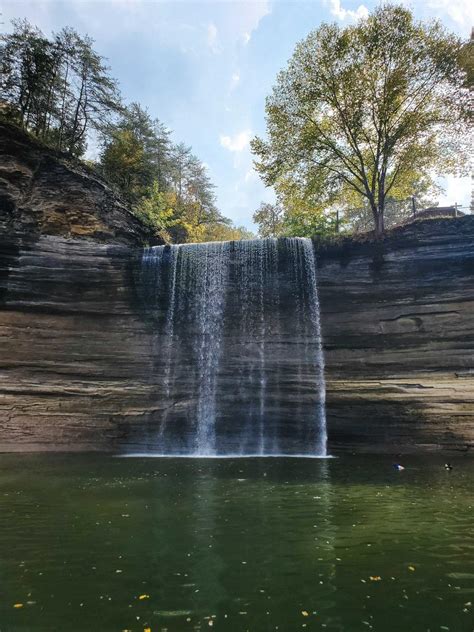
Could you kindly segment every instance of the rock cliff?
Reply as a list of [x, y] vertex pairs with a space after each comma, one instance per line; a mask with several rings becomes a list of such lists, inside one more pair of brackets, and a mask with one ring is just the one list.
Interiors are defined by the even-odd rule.
[[83, 164], [67, 160], [64, 155], [48, 149], [15, 127], [4, 123], [0, 123], [0, 231], [11, 234], [15, 232], [28, 235], [29, 239], [41, 235], [54, 235], [64, 237], [90, 238], [98, 242], [111, 243], [142, 244], [149, 236], [148, 231], [138, 219], [132, 215], [121, 199], [90, 169]]
[[[474, 247], [474, 218], [421, 223], [407, 228], [375, 252], [371, 243], [319, 252], [319, 285], [326, 364], [328, 429], [331, 450], [394, 452], [443, 449], [467, 450], [474, 445]], [[165, 412], [160, 379], [160, 350], [153, 320], [145, 313], [137, 294], [137, 248], [121, 245], [107, 245], [43, 235], [39, 240], [16, 242], [3, 238], [0, 248], [0, 448], [4, 450], [114, 450], [143, 433]], [[189, 405], [184, 395], [174, 404], [178, 413]]]
[[417, 222], [392, 232], [381, 245], [347, 242], [336, 247], [319, 249], [319, 282], [326, 360], [328, 418], [331, 444], [335, 450], [389, 451], [432, 450], [440, 447], [467, 450], [474, 445], [474, 217], [468, 216], [463, 218]]
[[[103, 183], [81, 167], [73, 168], [56, 156], [10, 132], [2, 129], [0, 172], [0, 450], [118, 450], [151, 427], [167, 410], [163, 396], [162, 352], [153, 318], [140, 301], [139, 245], [145, 238], [143, 228]], [[380, 244], [345, 241], [333, 246], [316, 244], [322, 325], [326, 359], [327, 409], [330, 451], [400, 452], [444, 449], [469, 451], [474, 445], [474, 217], [418, 222], [393, 232]], [[190, 407], [186, 395], [186, 375], [182, 368], [183, 393], [173, 407], [173, 415]], [[290, 357], [284, 371], [291, 371]]]

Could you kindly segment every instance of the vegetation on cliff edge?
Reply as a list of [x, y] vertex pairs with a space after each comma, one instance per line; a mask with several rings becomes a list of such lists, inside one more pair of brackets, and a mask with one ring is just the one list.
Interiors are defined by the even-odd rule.
[[13, 31], [0, 38], [0, 114], [3, 119], [16, 124], [47, 145], [73, 158], [84, 159], [88, 145], [96, 149], [98, 160], [88, 162], [127, 200], [135, 214], [159, 236], [167, 241], [179, 242], [245, 238], [251, 236], [247, 230], [233, 226], [217, 209], [214, 188], [205, 165], [194, 154], [190, 146], [172, 141], [170, 132], [163, 123], [154, 118], [138, 103], [124, 105], [116, 79], [111, 76], [106, 60], [95, 51], [93, 40], [68, 27], [48, 38], [37, 28], [25, 20], [13, 21]]

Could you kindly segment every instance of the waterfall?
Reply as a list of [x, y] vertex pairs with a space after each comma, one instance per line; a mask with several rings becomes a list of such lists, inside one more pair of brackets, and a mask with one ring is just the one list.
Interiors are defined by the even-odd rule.
[[325, 386], [316, 262], [311, 240], [302, 238], [267, 239], [160, 246], [146, 249], [143, 254], [140, 275], [140, 293], [147, 311], [153, 319], [156, 364], [151, 378], [156, 388], [157, 412], [147, 420], [146, 427], [133, 444], [150, 453], [205, 456], [228, 455], [295, 455], [326, 456]]

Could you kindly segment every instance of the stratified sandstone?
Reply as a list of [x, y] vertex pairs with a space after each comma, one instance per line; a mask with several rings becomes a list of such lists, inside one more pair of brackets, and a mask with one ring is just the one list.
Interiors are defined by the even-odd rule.
[[[383, 255], [370, 244], [319, 253], [319, 284], [326, 363], [328, 430], [331, 450], [400, 452], [405, 450], [466, 449], [474, 444], [474, 278], [473, 269], [474, 217], [413, 225], [383, 245]], [[160, 349], [154, 319], [145, 311], [139, 297], [137, 249], [47, 236], [31, 242], [2, 242], [0, 251], [0, 450], [114, 450], [141, 440], [165, 412]], [[192, 406], [184, 373], [179, 397], [173, 412], [185, 414]]]
[[125, 246], [100, 245], [86, 240], [70, 240], [46, 235], [35, 242], [23, 243], [0, 242], [0, 343], [0, 450], [113, 450], [122, 437], [154, 407], [152, 386], [154, 358], [151, 352], [152, 334], [150, 326], [138, 311], [132, 274], [135, 253]]
[[[175, 357], [180, 366], [179, 395], [171, 408], [163, 396], [163, 353], [155, 317], [140, 298], [143, 290], [139, 273], [142, 242], [146, 239], [143, 227], [101, 181], [81, 167], [71, 167], [63, 159], [5, 128], [0, 146], [0, 450], [121, 450], [126, 446], [143, 445], [144, 433], [152, 432], [161, 418], [186, 418], [196, 405], [192, 400], [193, 374], [186, 371], [187, 357]], [[402, 452], [444, 449], [468, 451], [474, 444], [474, 217], [419, 222], [394, 232], [380, 243], [347, 241], [331, 247], [316, 244], [321, 314], [326, 359], [327, 409], [330, 451]], [[297, 383], [289, 353], [284, 364], [288, 384]], [[219, 394], [229, 410], [234, 392], [229, 378], [227, 391]], [[245, 423], [237, 409], [232, 424]], [[300, 334], [293, 326], [295, 344]], [[226, 366], [233, 366], [233, 360], [226, 357]]]
[[474, 217], [418, 222], [395, 231], [380, 244], [347, 242], [336, 247], [319, 249], [319, 283], [326, 358], [327, 408], [331, 446], [337, 450], [385, 451], [432, 450], [440, 447], [467, 450], [474, 445]]
[[94, 172], [83, 165], [66, 159], [63, 155], [47, 149], [13, 126], [0, 122], [0, 230], [10, 234], [14, 232], [26, 234], [30, 237], [42, 235], [53, 235], [67, 237], [91, 238], [98, 242], [141, 244], [149, 238], [149, 232], [129, 210], [123, 202]]

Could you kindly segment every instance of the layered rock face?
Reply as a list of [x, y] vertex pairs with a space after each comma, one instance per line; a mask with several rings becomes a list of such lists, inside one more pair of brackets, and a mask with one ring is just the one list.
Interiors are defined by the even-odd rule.
[[[0, 450], [96, 450], [119, 451], [156, 445], [156, 433], [165, 418], [172, 424], [174, 437], [183, 436], [186, 424], [194, 424], [199, 378], [192, 339], [193, 324], [187, 321], [188, 307], [181, 310], [182, 327], [190, 331], [188, 343], [171, 348], [164, 309], [144, 299], [141, 243], [147, 239], [146, 231], [102, 181], [84, 168], [71, 165], [7, 126], [0, 130]], [[315, 243], [326, 372], [329, 451], [402, 452], [412, 450], [470, 450], [474, 444], [474, 217], [417, 222], [392, 233], [379, 244], [347, 241], [331, 247]], [[216, 371], [217, 418], [233, 433], [238, 425], [270, 413], [280, 426], [277, 434], [285, 433], [298, 419], [298, 412], [317, 403], [304, 368], [310, 365], [300, 354], [314, 346], [295, 317], [293, 286], [281, 278], [281, 294], [275, 293], [262, 276], [263, 291], [258, 290], [259, 281], [232, 264], [229, 270], [230, 288], [226, 301], [221, 349], [224, 358]], [[262, 304], [247, 322], [232, 321], [244, 301]], [[264, 333], [257, 314], [274, 311], [271, 302], [278, 295], [280, 304]], [[173, 397], [169, 393], [169, 376], [174, 374]], [[253, 401], [264, 401], [263, 413], [255, 408]], [[243, 385], [241, 398], [235, 384]]]
[[[31, 241], [4, 237], [0, 247], [0, 450], [121, 450], [126, 446], [143, 446], [147, 432], [153, 441], [157, 424], [172, 410], [171, 419], [186, 419], [197, 403], [189, 398], [193, 369], [186, 378], [190, 358], [176, 357], [180, 370], [176, 399], [171, 406], [164, 395], [163, 370], [166, 359], [155, 316], [139, 297], [143, 289], [139, 274], [141, 249], [47, 236]], [[474, 445], [474, 321], [474, 217], [417, 223], [388, 238], [382, 246], [350, 243], [332, 248], [317, 248], [319, 293], [326, 362], [327, 414], [330, 451], [400, 452], [442, 449], [465, 450]], [[291, 375], [291, 348], [297, 348], [300, 335], [295, 326], [293, 340], [288, 337], [285, 373], [288, 384], [297, 383], [298, 375]], [[230, 386], [218, 396], [231, 402], [237, 392]], [[236, 409], [234, 419], [225, 422], [235, 424], [243, 415]]]
[[126, 246], [101, 245], [92, 242], [45, 236], [34, 242], [0, 242], [0, 415], [0, 450], [114, 450], [128, 426], [139, 422], [152, 406], [154, 395], [149, 383], [153, 374], [152, 333], [146, 320], [138, 314], [132, 274], [133, 254]]
[[333, 450], [370, 451], [403, 451], [445, 448], [468, 450], [474, 446], [474, 216], [449, 220], [433, 220], [412, 224], [392, 233], [381, 245], [347, 243], [334, 248], [319, 249], [319, 286], [326, 361], [327, 407], [330, 440]]
[[149, 237], [148, 230], [133, 216], [125, 205], [98, 176], [81, 164], [68, 161], [62, 155], [47, 149], [13, 126], [0, 122], [0, 231], [11, 234], [15, 232], [33, 237], [43, 235], [53, 235], [65, 237], [92, 238], [97, 242], [110, 243], [141, 244]]

